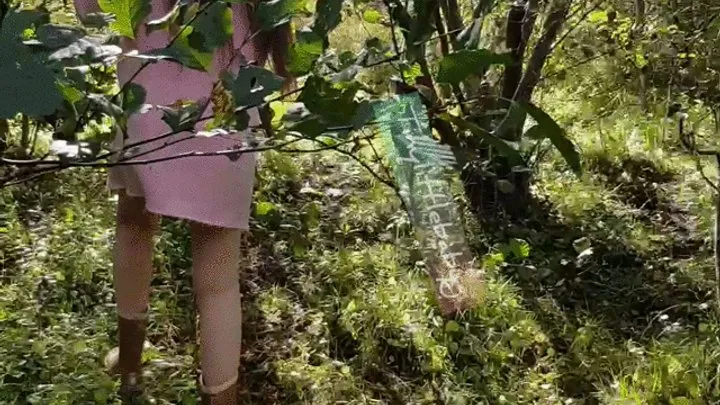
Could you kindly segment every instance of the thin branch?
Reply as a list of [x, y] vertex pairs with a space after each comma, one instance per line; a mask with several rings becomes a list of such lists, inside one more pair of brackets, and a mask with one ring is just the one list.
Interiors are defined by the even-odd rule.
[[[399, 189], [396, 184], [390, 180], [386, 179], [381, 176], [366, 162], [351, 152], [338, 148], [334, 148], [334, 151], [338, 152], [351, 158], [359, 164], [366, 170], [376, 179], [389, 187], [394, 190], [399, 199], [404, 210], [407, 211], [407, 208], [401, 194]], [[315, 139], [311, 139], [314, 141], [320, 143], [324, 145], [322, 141]]]
[[[388, 9], [388, 13], [390, 20], [390, 29], [392, 42], [394, 51], [397, 56], [401, 54], [395, 30], [395, 20], [393, 14], [392, 6], [388, 0], [384, 0], [384, 3]], [[404, 71], [400, 68], [398, 70], [400, 74], [403, 83], [407, 84], [405, 77]]]
[[328, 150], [337, 149], [341, 146], [355, 141], [349, 140], [333, 145], [329, 145], [323, 144], [323, 147], [311, 149], [296, 149], [284, 148], [289, 144], [297, 142], [304, 139], [295, 139], [278, 145], [274, 145], [243, 149], [234, 149], [209, 152], [201, 152], [193, 151], [171, 156], [153, 159], [112, 162], [67, 162], [61, 165], [53, 165], [53, 167], [43, 167], [39, 170], [20, 174], [24, 175], [29, 174], [29, 177], [21, 178], [0, 179], [0, 189], [7, 187], [24, 183], [51, 173], [55, 173], [60, 170], [72, 167], [110, 167], [121, 166], [142, 165], [172, 160], [193, 157], [222, 156], [238, 158], [243, 154], [273, 150], [286, 153], [314, 153]]
[[565, 73], [569, 71], [579, 67], [608, 55], [614, 51], [612, 50], [608, 50], [596, 55], [589, 57], [578, 62], [572, 65], [547, 75], [543, 76], [541, 80], [546, 80], [562, 73]]
[[589, 16], [589, 14], [596, 10], [606, 0], [600, 0], [587, 10], [579, 19], [576, 24], [571, 27], [551, 46], [550, 51], [551, 52], [565, 40], [574, 30], [578, 28], [581, 23]]

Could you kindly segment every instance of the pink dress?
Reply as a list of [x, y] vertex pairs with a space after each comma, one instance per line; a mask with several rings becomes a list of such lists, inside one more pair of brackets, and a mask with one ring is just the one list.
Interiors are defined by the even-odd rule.
[[[113, 190], [124, 190], [128, 195], [145, 198], [147, 210], [157, 214], [196, 221], [205, 224], [228, 228], [247, 229], [255, 176], [256, 154], [244, 154], [234, 162], [226, 156], [191, 157], [148, 164], [112, 167], [109, 171], [108, 186]], [[143, 86], [147, 93], [145, 103], [153, 105], [168, 105], [180, 100], [197, 100], [209, 97], [219, 71], [236, 69], [245, 60], [256, 59], [256, 51], [251, 44], [243, 44], [246, 36], [250, 35], [244, 8], [233, 5], [233, 16], [235, 27], [232, 41], [215, 53], [213, 74], [187, 68], [170, 60], [149, 64], [133, 81]], [[137, 159], [153, 159], [195, 151], [208, 152], [232, 149], [241, 142], [243, 133], [203, 138], [184, 133], [142, 145], [139, 151], [133, 150], [133, 154], [156, 148], [169, 141], [174, 142], [181, 137], [188, 139], [142, 156]], [[161, 119], [162, 113], [154, 108], [148, 112], [135, 114], [128, 119], [128, 143], [156, 137], [172, 130]], [[142, 23], [134, 40], [123, 38], [122, 47], [125, 52], [137, 50], [141, 53], [165, 47], [173, 36], [164, 30], [147, 33]], [[118, 64], [118, 79], [122, 86], [137, 70], [143, 62], [136, 58], [124, 58]], [[76, 12], [81, 15], [99, 11], [97, 0], [75, 0]], [[159, 18], [170, 10], [169, 1], [152, 0], [152, 11], [147, 20]], [[259, 125], [259, 117], [256, 109], [250, 111], [250, 125]], [[114, 146], [120, 148], [124, 139], [118, 133]], [[205, 123], [201, 122], [195, 128], [200, 131]], [[211, 105], [203, 116], [211, 115]], [[236, 52], [242, 53], [233, 58]]]

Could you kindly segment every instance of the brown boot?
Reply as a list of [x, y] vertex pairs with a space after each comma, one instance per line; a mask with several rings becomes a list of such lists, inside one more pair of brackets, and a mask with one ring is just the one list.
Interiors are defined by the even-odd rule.
[[105, 364], [108, 370], [114, 374], [120, 374], [121, 380], [120, 395], [125, 396], [134, 397], [142, 393], [142, 371], [141, 367], [142, 353], [145, 341], [146, 320], [142, 319], [136, 320], [126, 319], [118, 316], [119, 346], [111, 351], [105, 358]]
[[221, 387], [215, 387], [209, 388], [204, 386], [201, 379], [200, 383], [201, 389], [201, 393], [202, 405], [239, 405], [238, 398], [238, 391], [237, 382], [233, 382], [232, 384], [228, 384]]

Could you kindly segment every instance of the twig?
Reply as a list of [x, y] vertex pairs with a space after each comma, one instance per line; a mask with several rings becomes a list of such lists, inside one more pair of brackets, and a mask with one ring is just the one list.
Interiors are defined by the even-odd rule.
[[[399, 199], [404, 210], [408, 211], [399, 189], [391, 180], [385, 179], [376, 172], [374, 170], [370, 165], [365, 162], [359, 157], [352, 153], [336, 147], [332, 149], [337, 152], [347, 156], [353, 159], [371, 174], [375, 178], [382, 183], [394, 190]], [[314, 138], [308, 140], [310, 140], [323, 145], [327, 145], [319, 140]]]
[[574, 30], [578, 28], [579, 26], [589, 15], [591, 13], [599, 7], [605, 0], [600, 0], [587, 10], [580, 18], [576, 24], [571, 27], [552, 45], [550, 49], [550, 53], [571, 34]]
[[[395, 28], [395, 21], [392, 8], [395, 7], [390, 4], [389, 0], [384, 0], [384, 3], [388, 9], [388, 13], [390, 20], [390, 25], [391, 37], [393, 45], [394, 50], [396, 55], [400, 55], [401, 54], [396, 35]], [[405, 77], [404, 71], [400, 68], [398, 68], [401, 78], [404, 84], [407, 84]]]
[[243, 154], [249, 153], [260, 152], [274, 149], [286, 153], [314, 153], [338, 148], [355, 140], [350, 140], [339, 143], [335, 145], [329, 145], [323, 144], [323, 147], [312, 149], [291, 149], [283, 147], [303, 139], [295, 139], [281, 144], [262, 147], [243, 149], [234, 149], [209, 152], [201, 152], [193, 151], [171, 156], [153, 159], [111, 162], [65, 162], [65, 164], [53, 165], [53, 167], [44, 167], [37, 171], [30, 173], [30, 177], [8, 180], [0, 180], [0, 189], [11, 186], [20, 184], [60, 170], [72, 167], [110, 167], [121, 166], [142, 165], [172, 160], [193, 157], [221, 156], [238, 157]]

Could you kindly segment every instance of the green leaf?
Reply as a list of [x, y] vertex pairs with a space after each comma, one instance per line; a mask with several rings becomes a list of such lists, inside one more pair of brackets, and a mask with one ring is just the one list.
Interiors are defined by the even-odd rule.
[[450, 54], [444, 57], [440, 62], [439, 70], [437, 76], [437, 81], [446, 83], [457, 84], [464, 80], [471, 75], [479, 73], [491, 65], [507, 65], [512, 63], [512, 59], [509, 53], [503, 54], [497, 54], [484, 49], [478, 49], [476, 50], [461, 50]]
[[529, 257], [530, 252], [530, 248], [529, 244], [525, 241], [520, 239], [512, 239], [509, 244], [510, 250], [517, 258], [522, 259]]
[[225, 87], [231, 92], [236, 108], [252, 106], [258, 106], [264, 102], [266, 97], [276, 91], [280, 90], [284, 80], [270, 71], [266, 69], [256, 66], [248, 65], [240, 68], [236, 76], [234, 76], [227, 71], [223, 76], [223, 80]]
[[194, 129], [195, 125], [207, 106], [208, 102], [207, 100], [201, 100], [197, 101], [187, 101], [168, 106], [157, 106], [163, 113], [162, 120], [175, 132], [179, 132], [190, 131]]
[[263, 201], [257, 203], [255, 209], [255, 214], [258, 216], [264, 216], [266, 215], [275, 209], [275, 205], [271, 202]]
[[0, 36], [9, 40], [16, 40], [20, 39], [25, 31], [33, 26], [49, 22], [49, 14], [35, 10], [22, 10], [20, 11], [13, 11], [7, 13], [0, 26]]
[[367, 125], [371, 121], [372, 121], [375, 115], [373, 102], [364, 101], [359, 104], [356, 110], [355, 114], [352, 121], [353, 129], [358, 130]]
[[210, 52], [225, 45], [232, 36], [233, 30], [232, 11], [225, 2], [215, 2], [201, 11], [199, 15], [192, 24], [193, 29], [188, 36], [188, 42], [191, 47], [200, 52]]
[[98, 0], [98, 3], [103, 12], [113, 14], [116, 18], [110, 25], [111, 28], [123, 36], [134, 39], [137, 26], [148, 16], [151, 10], [151, 5], [150, 0]]
[[588, 16], [588, 22], [597, 24], [600, 23], [606, 23], [609, 21], [608, 16], [608, 14], [606, 10], [598, 10], [591, 12]]
[[306, 8], [305, 0], [273, 0], [261, 2], [257, 9], [256, 17], [263, 31], [267, 31], [282, 25], [288, 23], [294, 15], [305, 12]]
[[336, 125], [349, 124], [354, 118], [359, 107], [359, 103], [355, 99], [359, 84], [355, 83], [341, 85], [332, 83], [320, 77], [314, 76], [310, 76], [307, 80], [299, 99], [307, 108], [311, 112], [321, 117], [330, 125]]
[[67, 82], [58, 82], [58, 86], [62, 95], [66, 101], [72, 105], [83, 99], [84, 93], [76, 88], [71, 84]]
[[377, 24], [383, 21], [383, 15], [378, 11], [374, 9], [370, 8], [367, 8], [363, 13], [363, 20], [367, 22], [373, 24]]
[[566, 135], [565, 131], [546, 113], [536, 106], [531, 103], [524, 102], [520, 104], [531, 117], [537, 122], [538, 130], [544, 134], [552, 143], [556, 147], [572, 170], [578, 175], [582, 173], [582, 168], [580, 155], [575, 145]]
[[121, 107], [113, 103], [103, 94], [91, 94], [86, 97], [90, 103], [94, 108], [111, 117], [118, 118], [123, 117], [123, 111]]
[[146, 91], [144, 87], [138, 84], [134, 83], [130, 83], [125, 86], [123, 91], [122, 98], [122, 107], [126, 115], [130, 115], [136, 112], [141, 109], [145, 102], [146, 95]]
[[516, 140], [520, 135], [526, 119], [527, 113], [522, 106], [515, 102], [512, 102], [506, 111], [505, 109], [500, 118], [500, 122], [497, 128], [494, 129], [493, 133], [503, 139], [510, 140]]
[[313, 30], [324, 38], [340, 23], [343, 0], [325, 0], [323, 1], [318, 1], [313, 26]]
[[298, 121], [287, 124], [288, 131], [298, 132], [307, 138], [315, 138], [327, 132], [328, 132], [327, 126], [319, 116], [313, 114], [309, 116], [305, 117]]
[[49, 70], [47, 66], [36, 61], [27, 47], [16, 43], [0, 36], [0, 96], [0, 119], [12, 118], [20, 112], [31, 116], [39, 116], [50, 115], [62, 104], [64, 99], [56, 83], [55, 75]]
[[290, 71], [293, 75], [300, 76], [309, 72], [312, 68], [315, 62], [323, 53], [323, 38], [313, 31], [307, 30], [297, 32], [297, 39], [290, 49], [289, 55], [288, 66]]
[[454, 320], [450, 320], [446, 323], [445, 327], [445, 331], [448, 332], [452, 333], [454, 332], [458, 332], [462, 330], [461, 326], [455, 321]]
[[193, 47], [189, 42], [189, 38], [195, 28], [188, 26], [181, 33], [176, 40], [170, 47], [157, 49], [148, 52], [147, 57], [158, 57], [161, 59], [171, 59], [183, 65], [192, 69], [208, 71], [212, 67], [213, 57], [212, 52], [204, 52]]
[[546, 138], [545, 134], [538, 125], [535, 125], [529, 129], [525, 132], [524, 137], [535, 140], [541, 140]]
[[520, 153], [514, 147], [504, 140], [496, 136], [476, 125], [463, 119], [445, 113], [440, 116], [443, 119], [452, 123], [463, 130], [469, 131], [474, 135], [480, 138], [492, 147], [496, 149], [498, 153], [508, 158], [511, 164], [521, 166], [525, 166], [525, 163]]

